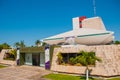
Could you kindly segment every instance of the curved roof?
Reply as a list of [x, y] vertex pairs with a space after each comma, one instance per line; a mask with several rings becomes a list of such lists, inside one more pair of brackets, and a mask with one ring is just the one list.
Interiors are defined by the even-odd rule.
[[[77, 18], [73, 18], [73, 30], [69, 31], [56, 35], [43, 39], [43, 42], [45, 42], [49, 44], [57, 44], [62, 42], [66, 42], [65, 43], [69, 41], [70, 43], [74, 43], [74, 42], [78, 44], [106, 44], [111, 43], [114, 39], [114, 35], [113, 37], [114, 32], [110, 31], [106, 31], [106, 30], [101, 18], [99, 17], [88, 18], [83, 20], [82, 22], [78, 20], [81, 18], [79, 17], [75, 17]], [[79, 26], [83, 25], [82, 26], [82, 27]]]
[[110, 31], [100, 30], [98, 30], [86, 28], [80, 28], [82, 29], [74, 30], [63, 33], [53, 36], [43, 39], [43, 41], [48, 40], [60, 38], [69, 37], [75, 36], [75, 37], [79, 36], [88, 35], [95, 35], [96, 33], [96, 35], [110, 33], [114, 33]]

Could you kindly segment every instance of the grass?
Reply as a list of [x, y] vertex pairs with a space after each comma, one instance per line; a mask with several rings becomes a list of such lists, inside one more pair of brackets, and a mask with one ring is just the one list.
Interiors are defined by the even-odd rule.
[[[45, 78], [52, 80], [85, 80], [87, 78], [83, 76], [76, 76], [64, 74], [55, 74], [51, 73], [53, 74], [49, 74], [42, 77]], [[120, 80], [120, 77], [116, 77], [118, 78], [105, 79], [108, 80]], [[90, 77], [89, 80], [101, 80], [103, 79], [99, 79]]]
[[[85, 80], [87, 78], [80, 76], [75, 76], [63, 74], [50, 74], [46, 75], [42, 78], [47, 78], [53, 80]], [[96, 80], [98, 79], [90, 78], [88, 79], [91, 80]]]
[[8, 60], [15, 61], [15, 59], [13, 58], [4, 58], [4, 60]]
[[107, 80], [120, 80], [120, 76], [119, 78], [113, 78]]
[[2, 65], [0, 63], [0, 68], [3, 68], [8, 66]]

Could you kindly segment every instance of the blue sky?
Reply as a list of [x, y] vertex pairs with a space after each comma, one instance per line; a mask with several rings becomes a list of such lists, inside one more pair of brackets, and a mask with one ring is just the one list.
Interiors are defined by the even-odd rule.
[[[44, 38], [60, 33], [72, 30], [72, 18], [74, 17], [83, 16], [92, 17], [94, 16], [93, 11], [93, 0], [0, 0], [0, 44], [6, 42], [11, 45], [14, 45], [14, 43], [19, 41], [24, 40], [25, 44], [29, 46], [34, 45], [35, 41]], [[96, 10], [97, 16], [103, 17], [102, 18], [107, 29], [107, 30], [114, 31], [115, 33], [115, 38], [116, 40], [120, 40], [120, 0], [96, 0]]]

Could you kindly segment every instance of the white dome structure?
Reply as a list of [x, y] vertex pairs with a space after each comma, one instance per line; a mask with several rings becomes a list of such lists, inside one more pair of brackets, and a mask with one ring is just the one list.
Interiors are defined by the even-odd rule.
[[107, 31], [103, 23], [101, 18], [99, 17], [86, 18], [84, 15], [83, 17], [79, 17], [73, 18], [73, 30], [63, 33], [53, 36], [43, 39], [43, 42], [50, 44], [50, 45], [55, 44], [63, 43], [74, 44], [89, 45], [98, 45], [107, 44], [111, 43], [114, 39], [114, 35], [113, 37], [114, 32], [110, 31]]

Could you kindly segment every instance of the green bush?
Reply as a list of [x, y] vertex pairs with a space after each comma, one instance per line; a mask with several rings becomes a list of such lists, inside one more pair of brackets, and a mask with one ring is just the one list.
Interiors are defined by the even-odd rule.
[[77, 63], [78, 63], [78, 62], [77, 58], [72, 58], [74, 57], [70, 58], [69, 62], [72, 66], [73, 65]]
[[10, 49], [10, 45], [6, 43], [2, 43], [4, 44], [0, 44], [0, 53], [2, 49]]
[[61, 52], [58, 52], [58, 56], [57, 54], [58, 60], [58, 64], [64, 63], [63, 62], [63, 58]]
[[115, 41], [114, 44], [120, 44], [120, 41]]
[[2, 45], [0, 45], [0, 53], [3, 48]]

